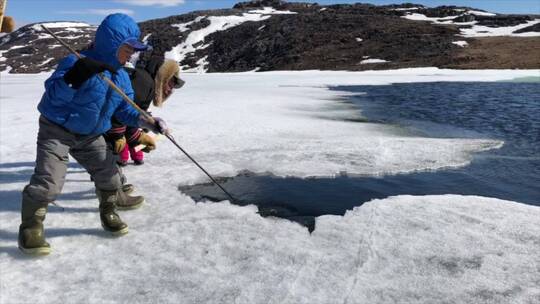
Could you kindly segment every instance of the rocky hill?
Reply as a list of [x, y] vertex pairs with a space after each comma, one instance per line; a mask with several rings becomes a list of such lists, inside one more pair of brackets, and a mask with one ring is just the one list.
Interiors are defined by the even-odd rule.
[[[261, 0], [239, 3], [230, 9], [195, 12], [142, 22], [143, 39], [153, 46], [153, 50], [140, 55], [137, 60], [144, 62], [151, 55], [162, 55], [178, 60], [184, 71], [203, 72], [224, 72], [319, 69], [324, 70], [360, 70], [431, 66], [453, 68], [540, 68], [540, 16], [528, 15], [499, 15], [467, 7], [447, 6], [432, 8], [414, 4], [378, 6], [367, 4], [344, 4], [324, 6], [313, 3], [293, 3], [277, 0]], [[27, 25], [0, 39], [0, 71], [8, 70], [12, 73], [34, 73], [53, 69], [58, 60], [67, 54], [66, 50], [42, 30], [38, 24]], [[83, 48], [92, 40], [96, 27], [78, 22], [56, 22], [44, 24], [76, 48]]]

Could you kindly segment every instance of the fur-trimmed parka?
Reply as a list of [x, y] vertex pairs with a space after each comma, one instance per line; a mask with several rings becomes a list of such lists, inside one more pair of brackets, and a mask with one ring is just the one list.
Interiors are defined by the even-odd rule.
[[[179, 78], [179, 66], [174, 60], [166, 59], [159, 57], [152, 57], [145, 66], [137, 66], [137, 68], [125, 68], [130, 78], [135, 95], [134, 102], [142, 109], [146, 111], [152, 102], [157, 107], [161, 107], [168, 97], [163, 96], [163, 89], [165, 84], [173, 77]], [[105, 134], [105, 139], [111, 143], [125, 136], [129, 145], [136, 145], [141, 131], [137, 128], [127, 127], [118, 121], [113, 119], [112, 123], [113, 127]]]

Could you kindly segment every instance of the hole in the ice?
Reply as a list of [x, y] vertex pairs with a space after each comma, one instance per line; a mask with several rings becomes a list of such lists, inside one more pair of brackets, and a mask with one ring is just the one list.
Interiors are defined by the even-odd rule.
[[[236, 199], [236, 204], [243, 205], [256, 205], [261, 216], [265, 217], [269, 216], [283, 218], [299, 223], [308, 228], [311, 233], [315, 228], [315, 218], [322, 215], [344, 215], [346, 211], [372, 200], [398, 195], [441, 195], [451, 193], [455, 194], [487, 196], [530, 203], [531, 191], [526, 191], [522, 188], [517, 189], [511, 184], [499, 184], [494, 188], [491, 181], [472, 173], [486, 166], [485, 161], [478, 161], [465, 168], [451, 169], [446, 170], [393, 175], [389, 175], [381, 177], [349, 176], [345, 173], [333, 178], [312, 178], [278, 177], [268, 173], [263, 175], [245, 171], [234, 177], [217, 178], [218, 182]], [[180, 185], [179, 190], [191, 197], [196, 201], [221, 201], [228, 200], [227, 196], [216, 186], [211, 183], [204, 183], [187, 186]]]

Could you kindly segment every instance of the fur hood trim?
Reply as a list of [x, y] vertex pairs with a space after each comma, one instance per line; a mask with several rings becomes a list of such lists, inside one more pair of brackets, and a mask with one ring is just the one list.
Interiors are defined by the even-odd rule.
[[173, 77], [179, 78], [179, 67], [176, 61], [169, 59], [165, 59], [163, 63], [160, 67], [155, 78], [155, 97], [153, 101], [153, 105], [157, 107], [161, 107], [167, 98], [163, 96], [164, 87], [169, 81]]

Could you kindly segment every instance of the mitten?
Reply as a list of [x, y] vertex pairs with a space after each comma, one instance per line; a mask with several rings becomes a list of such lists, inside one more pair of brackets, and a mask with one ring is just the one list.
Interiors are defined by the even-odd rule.
[[145, 146], [146, 147], [142, 149], [142, 151], [148, 153], [153, 150], [156, 149], [156, 143], [153, 137], [152, 137], [145, 132], [141, 132], [141, 133], [138, 139], [138, 143]]
[[116, 154], [120, 154], [124, 149], [126, 145], [126, 139], [123, 135], [121, 138], [115, 140], [114, 143], [114, 151]]
[[107, 64], [93, 59], [88, 57], [83, 57], [77, 61], [69, 71], [65, 73], [64, 78], [65, 82], [75, 89], [80, 88], [83, 83], [90, 78], [96, 74], [100, 73], [106, 70], [110, 71], [112, 73], [116, 73], [113, 67]]

